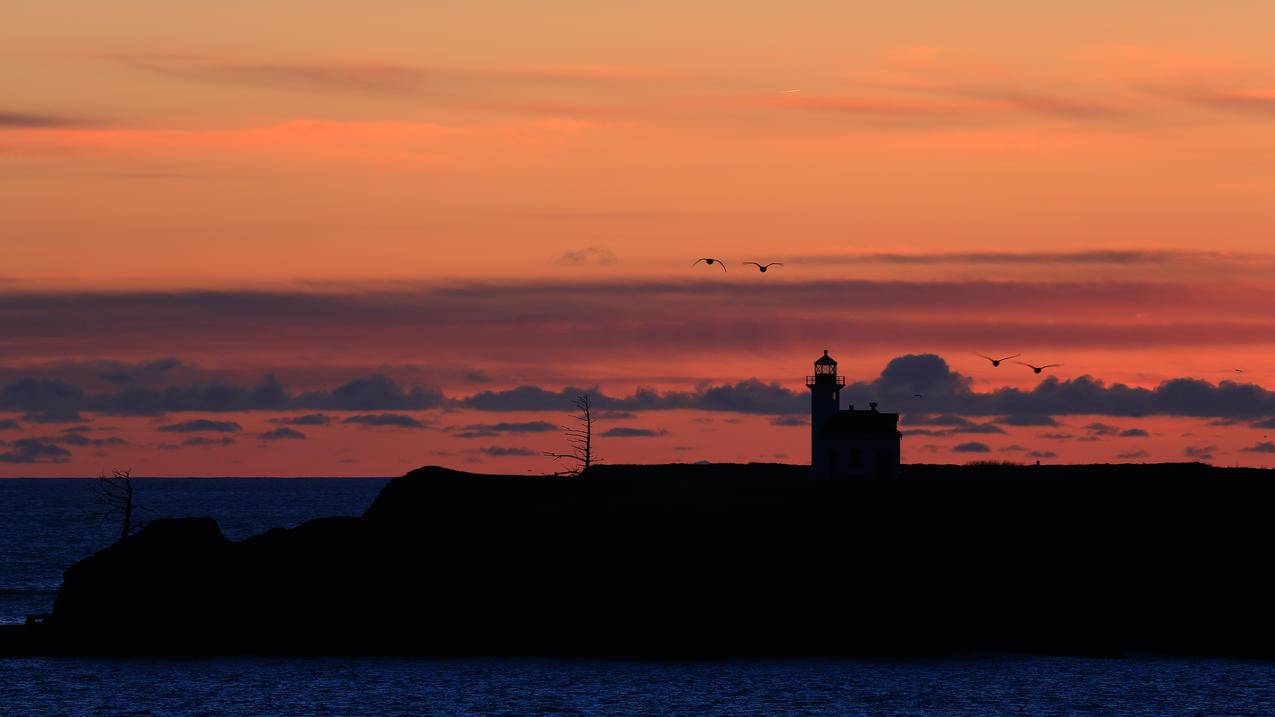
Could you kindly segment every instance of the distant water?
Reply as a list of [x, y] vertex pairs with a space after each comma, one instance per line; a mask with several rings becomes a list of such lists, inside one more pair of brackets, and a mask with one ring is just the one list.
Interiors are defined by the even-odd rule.
[[[118, 533], [118, 525], [94, 519], [94, 480], [81, 479], [0, 479], [0, 624], [22, 622], [27, 614], [49, 612], [64, 570], [73, 563], [111, 544]], [[140, 519], [211, 516], [216, 519], [227, 537], [238, 540], [274, 527], [292, 527], [315, 517], [362, 514], [388, 479], [280, 478], [145, 478], [135, 480]]]
[[200, 660], [103, 660], [71, 659], [0, 660], [0, 713], [15, 715], [206, 715], [210, 716], [277, 715], [675, 715], [1264, 715], [1275, 709], [1275, 665], [1206, 660], [1027, 658], [921, 661], [747, 661], [673, 663], [563, 660], [219, 659]]
[[[631, 714], [654, 715], [1275, 715], [1275, 663], [1145, 657], [1117, 660], [1008, 656], [964, 659], [883, 661], [831, 660], [663, 662], [594, 660], [470, 659], [465, 660], [228, 658], [165, 660], [26, 659], [0, 661], [0, 715], [312, 715]], [[112, 529], [90, 519], [92, 482], [80, 480], [0, 480], [0, 621], [17, 622], [28, 613], [48, 611], [65, 566], [111, 542]], [[213, 516], [231, 539], [328, 515], [358, 515], [366, 508], [386, 481], [365, 479], [140, 479], [139, 501], [150, 509], [142, 517]]]

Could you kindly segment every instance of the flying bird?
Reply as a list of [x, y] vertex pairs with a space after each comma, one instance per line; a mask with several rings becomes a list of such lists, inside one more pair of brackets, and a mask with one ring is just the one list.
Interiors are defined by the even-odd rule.
[[973, 354], [990, 361], [993, 367], [1000, 367], [1001, 362], [1021, 356], [1021, 353], [999, 358], [993, 358], [974, 351]]
[[769, 267], [777, 265], [779, 266], [783, 266], [782, 262], [772, 262], [764, 265], [757, 262], [744, 262], [744, 264], [748, 265], [750, 264], [758, 267], [759, 271], [763, 273], [767, 271]]
[[694, 266], [701, 262], [705, 262], [709, 266], [716, 264], [720, 265], [724, 272], [726, 271], [726, 267], [723, 261], [719, 259], [709, 258], [701, 258], [694, 262], [692, 266]]
[[913, 398], [916, 399], [923, 398], [923, 395], [918, 393], [919, 394], [913, 394]]
[[1037, 374], [1041, 374], [1044, 369], [1063, 366], [1060, 364], [1049, 364], [1041, 366], [1035, 366], [1028, 363], [1020, 362], [1015, 362], [1015, 363], [1026, 366], [1030, 368]]

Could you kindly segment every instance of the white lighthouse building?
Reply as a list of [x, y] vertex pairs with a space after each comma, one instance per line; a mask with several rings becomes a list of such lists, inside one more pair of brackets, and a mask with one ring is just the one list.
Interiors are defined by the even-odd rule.
[[899, 475], [901, 434], [897, 427], [899, 414], [878, 412], [876, 402], [869, 403], [868, 410], [855, 410], [853, 405], [844, 411], [840, 407], [840, 395], [845, 383], [844, 377], [837, 374], [837, 362], [825, 352], [814, 363], [814, 375], [806, 377], [806, 383], [811, 392], [811, 474], [820, 478], [893, 477]]

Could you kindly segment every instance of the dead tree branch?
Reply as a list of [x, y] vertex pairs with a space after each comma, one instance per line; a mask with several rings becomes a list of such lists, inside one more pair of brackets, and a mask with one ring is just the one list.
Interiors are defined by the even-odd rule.
[[571, 417], [579, 424], [575, 426], [562, 426], [561, 431], [568, 441], [569, 451], [564, 453], [545, 452], [544, 455], [559, 460], [571, 461], [574, 465], [569, 469], [562, 471], [557, 475], [582, 476], [593, 466], [600, 461], [593, 452], [592, 432], [594, 417], [592, 412], [591, 399], [589, 393], [581, 393], [574, 399], [573, 404], [577, 410], [577, 414]]

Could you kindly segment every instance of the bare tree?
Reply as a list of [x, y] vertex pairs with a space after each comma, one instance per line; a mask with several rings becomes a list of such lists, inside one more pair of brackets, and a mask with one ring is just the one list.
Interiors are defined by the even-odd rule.
[[121, 523], [121, 530], [118, 541], [123, 541], [133, 532], [141, 527], [141, 523], [134, 520], [134, 514], [137, 507], [134, 500], [134, 488], [130, 470], [113, 470], [111, 476], [101, 475], [96, 486], [96, 502], [101, 509], [93, 516], [99, 519], [119, 519]]
[[567, 460], [575, 463], [573, 467], [559, 473], [559, 475], [582, 476], [599, 461], [593, 453], [592, 432], [594, 418], [592, 414], [591, 399], [589, 393], [581, 393], [574, 399], [573, 404], [578, 412], [572, 417], [579, 425], [561, 427], [563, 434], [567, 437], [570, 451], [565, 453], [545, 452], [545, 455], [558, 460]]

